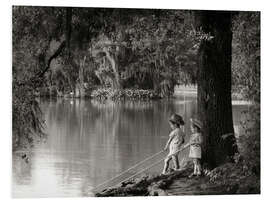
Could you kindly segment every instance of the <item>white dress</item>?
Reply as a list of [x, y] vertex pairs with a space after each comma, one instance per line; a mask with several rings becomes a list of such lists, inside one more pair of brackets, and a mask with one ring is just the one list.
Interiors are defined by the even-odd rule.
[[181, 129], [177, 128], [171, 132], [169, 136], [171, 138], [172, 136], [172, 139], [169, 146], [169, 152], [168, 156], [173, 154], [178, 155], [179, 151], [177, 154], [176, 152], [180, 150], [181, 145], [184, 143], [184, 136], [185, 136], [183, 131]]
[[196, 134], [192, 134], [190, 138], [190, 150], [189, 157], [192, 158], [199, 158], [200, 160], [201, 156], [201, 144], [202, 140], [201, 135], [200, 133], [194, 133]]

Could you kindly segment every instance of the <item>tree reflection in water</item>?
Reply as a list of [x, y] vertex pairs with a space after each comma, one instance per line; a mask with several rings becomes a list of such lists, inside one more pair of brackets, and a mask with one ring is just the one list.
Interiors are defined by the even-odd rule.
[[[102, 182], [115, 176], [140, 161], [162, 149], [167, 139], [169, 132], [168, 117], [175, 112], [183, 115], [186, 122], [186, 141], [188, 141], [189, 129], [189, 118], [193, 116], [196, 112], [196, 98], [180, 98], [172, 100], [152, 101], [126, 101], [116, 102], [108, 101], [102, 102], [91, 100], [67, 99], [59, 99], [55, 101], [42, 101], [42, 109], [45, 113], [46, 127], [48, 138], [47, 142], [38, 147], [34, 153], [29, 167], [24, 169], [26, 171], [20, 170], [20, 163], [15, 161], [15, 177], [13, 181], [16, 189], [14, 196], [24, 193], [24, 197], [43, 196], [78, 196], [91, 195], [91, 189]], [[34, 190], [40, 186], [45, 187], [49, 187], [53, 190], [40, 191]], [[162, 166], [151, 169], [150, 173], [160, 172]], [[27, 182], [21, 181], [26, 173], [28, 178]], [[187, 157], [187, 151], [183, 151], [182, 158]], [[233, 111], [238, 111], [239, 107], [235, 107]], [[239, 115], [235, 113], [236, 121]]]

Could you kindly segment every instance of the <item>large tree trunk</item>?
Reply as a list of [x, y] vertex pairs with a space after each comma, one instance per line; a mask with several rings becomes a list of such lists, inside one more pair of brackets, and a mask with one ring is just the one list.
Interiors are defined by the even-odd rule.
[[196, 11], [195, 15], [198, 28], [205, 33], [209, 34], [214, 38], [202, 41], [198, 53], [198, 110], [199, 116], [203, 123], [203, 128], [202, 132], [203, 136], [203, 155], [202, 162], [211, 168], [215, 167], [231, 159], [235, 152], [237, 152], [237, 147], [235, 143], [232, 114], [231, 91], [231, 59], [232, 49], [231, 45], [232, 41], [231, 20], [231, 12], [213, 11]]

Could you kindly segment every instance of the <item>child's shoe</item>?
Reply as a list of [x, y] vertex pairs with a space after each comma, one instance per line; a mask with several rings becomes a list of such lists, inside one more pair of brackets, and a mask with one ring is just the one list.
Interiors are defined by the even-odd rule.
[[166, 171], [162, 171], [161, 175], [167, 175], [169, 173]]

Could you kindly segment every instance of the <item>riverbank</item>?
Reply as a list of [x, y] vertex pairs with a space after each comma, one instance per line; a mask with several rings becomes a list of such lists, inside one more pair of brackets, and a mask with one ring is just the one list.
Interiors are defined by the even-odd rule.
[[[184, 95], [193, 96], [197, 96], [197, 86], [195, 85], [186, 85], [188, 86], [183, 85], [179, 85], [174, 88], [174, 92], [173, 96], [177, 97], [178, 96]], [[240, 88], [234, 88], [236, 87], [232, 88], [232, 100], [235, 101], [236, 101], [236, 103], [246, 104], [247, 102], [243, 95], [244, 94], [239, 91]]]
[[153, 176], [149, 175], [144, 175], [138, 178], [134, 179], [124, 182], [120, 183], [118, 187], [112, 188], [108, 188], [102, 191], [95, 194], [95, 196], [99, 197], [120, 196], [162, 196], [167, 195], [165, 189], [176, 180], [179, 180], [187, 176], [190, 174], [192, 169], [189, 167], [180, 171], [176, 171], [167, 175], [157, 175]]
[[252, 174], [247, 175], [240, 163], [228, 163], [216, 168], [211, 171], [204, 171], [204, 175], [200, 177], [188, 178], [188, 177], [192, 172], [192, 164], [190, 163], [182, 170], [173, 172], [167, 175], [145, 176], [126, 182], [121, 183], [118, 187], [106, 189], [94, 195], [98, 197], [121, 196], [156, 196], [179, 195], [213, 195], [236, 194], [260, 194], [260, 183], [259, 178]]
[[37, 98], [38, 97], [65, 98], [88, 98], [100, 100], [114, 100], [114, 101], [118, 100], [122, 100], [126, 99], [131, 100], [148, 100], [161, 99], [162, 97], [157, 93], [153, 90], [149, 89], [116, 89], [110, 88], [98, 87], [96, 88], [88, 89], [86, 92], [85, 90], [83, 95], [82, 95], [77, 91], [68, 93], [64, 93], [56, 91], [55, 90], [53, 94], [49, 94], [48, 92], [43, 91], [43, 93], [36, 93]]
[[[148, 89], [117, 89], [101, 87], [92, 87], [83, 91], [83, 96], [80, 92], [78, 89], [74, 92], [64, 93], [56, 90], [52, 91], [47, 91], [43, 90], [39, 92], [35, 92], [37, 97], [64, 98], [87, 98], [101, 100], [112, 100], [116, 101], [121, 100], [152, 100], [166, 98], [169, 96], [164, 96], [163, 94], [155, 92], [154, 90]], [[183, 95], [188, 96], [197, 97], [197, 85], [179, 85], [175, 87], [173, 93], [168, 97], [174, 97], [176, 98]], [[245, 104], [250, 104], [250, 102], [246, 100], [242, 94], [233, 90], [232, 95], [232, 99], [234, 103], [242, 105]]]

